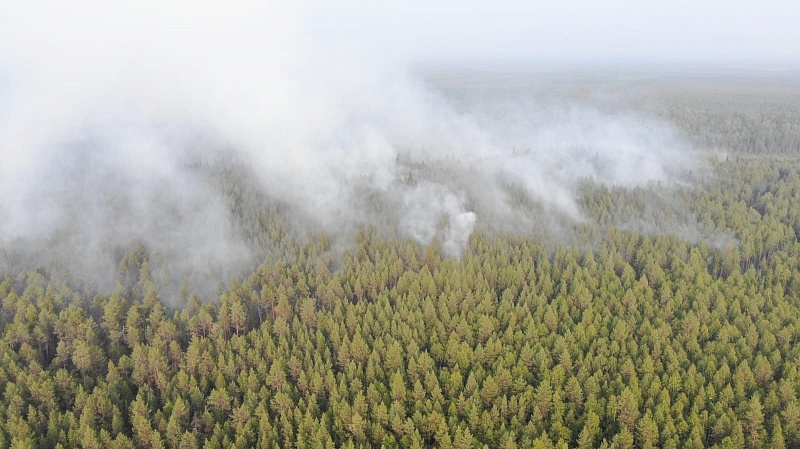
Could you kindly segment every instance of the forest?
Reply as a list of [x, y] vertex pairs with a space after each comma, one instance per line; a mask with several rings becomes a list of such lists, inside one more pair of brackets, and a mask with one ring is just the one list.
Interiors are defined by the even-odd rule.
[[[211, 295], [164, 275], [151, 249], [142, 244], [120, 252], [115, 262], [116, 286], [108, 292], [57, 267], [20, 265], [5, 251], [0, 260], [0, 448], [363, 448], [773, 448], [800, 447], [800, 156], [800, 98], [797, 82], [765, 83], [761, 80], [665, 80], [555, 84], [565, 97], [582, 98], [603, 87], [629, 106], [661, 116], [689, 136], [705, 166], [686, 183], [637, 187], [590, 183], [576, 186], [578, 204], [588, 219], [558, 230], [509, 231], [478, 225], [458, 258], [447, 255], [436, 238], [424, 246], [390, 228], [365, 223], [346, 238], [310, 228], [288, 206], [251, 187], [246, 165], [198, 163], [196, 167], [221, 191], [245, 239], [261, 258], [256, 267], [223, 281]], [[437, 86], [452, 97], [467, 98], [480, 82], [436, 80]]]

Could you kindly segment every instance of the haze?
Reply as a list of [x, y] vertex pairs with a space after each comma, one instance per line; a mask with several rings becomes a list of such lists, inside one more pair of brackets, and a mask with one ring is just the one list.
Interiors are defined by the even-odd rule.
[[653, 1], [641, 2], [622, 0], [592, 2], [583, 0], [507, 1], [486, 2], [470, 0], [462, 2], [438, 1], [395, 1], [364, 4], [345, 2], [345, 7], [328, 7], [325, 1], [310, 7], [314, 37], [369, 46], [377, 52], [391, 51], [415, 60], [437, 63], [444, 61], [476, 64], [504, 63], [505, 68], [538, 66], [545, 67], [556, 62], [573, 64], [624, 63], [629, 65], [677, 63], [710, 64], [775, 64], [796, 66], [800, 60], [800, 29], [795, 25], [800, 9], [796, 2], [776, 0], [760, 1]]
[[457, 106], [410, 72], [410, 67], [470, 61], [519, 61], [519, 68], [550, 59], [584, 62], [696, 60], [790, 60], [800, 53], [800, 38], [788, 4], [645, 4], [539, 3], [535, 5], [429, 2], [328, 5], [321, 2], [298, 5], [250, 1], [115, 1], [4, 1], [0, 8], [0, 240], [14, 258], [67, 266], [112, 285], [113, 251], [142, 244], [165, 260], [166, 271], [213, 281], [221, 280], [260, 259], [242, 240], [222, 198], [191, 165], [231, 160], [248, 167], [265, 195], [286, 203], [321, 229], [344, 237], [362, 223], [387, 226], [423, 245], [438, 240], [446, 254], [457, 258], [476, 226], [521, 233], [585, 220], [574, 196], [582, 181], [635, 187], [656, 182], [669, 186], [685, 182], [684, 173], [696, 165], [686, 138], [659, 119], [630, 111], [607, 111], [594, 104], [527, 97], [489, 98], [467, 108]]

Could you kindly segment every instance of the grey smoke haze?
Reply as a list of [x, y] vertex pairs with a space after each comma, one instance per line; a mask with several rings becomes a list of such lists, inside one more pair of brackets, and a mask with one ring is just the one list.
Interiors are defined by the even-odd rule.
[[[347, 232], [359, 223], [389, 223], [402, 234], [424, 244], [438, 238], [446, 254], [457, 256], [476, 226], [519, 232], [563, 221], [578, 222], [585, 220], [575, 198], [575, 185], [586, 180], [626, 186], [676, 182], [676, 174], [691, 164], [682, 139], [666, 124], [630, 113], [610, 113], [590, 105], [565, 102], [537, 103], [533, 98], [497, 99], [456, 107], [406, 71], [407, 58], [384, 54], [377, 61], [375, 47], [361, 47], [349, 39], [322, 41], [315, 8], [249, 1], [218, 2], [142, 1], [101, 2], [76, 0], [61, 2], [35, 0], [0, 4], [0, 235], [6, 249], [37, 248], [37, 260], [60, 262], [109, 280], [113, 273], [104, 273], [115, 250], [142, 243], [169, 263], [167, 276], [222, 280], [257, 260], [240, 238], [219, 193], [186, 164], [196, 160], [236, 159], [252, 169], [265, 193], [291, 205], [330, 233]], [[365, 198], [380, 198], [380, 208], [370, 207]]]

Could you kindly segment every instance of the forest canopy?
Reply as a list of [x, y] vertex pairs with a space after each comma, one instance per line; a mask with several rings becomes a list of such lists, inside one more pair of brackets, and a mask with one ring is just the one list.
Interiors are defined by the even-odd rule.
[[795, 110], [756, 106], [756, 93], [722, 109], [713, 95], [686, 100], [678, 88], [664, 111], [695, 140], [730, 150], [727, 155], [708, 156], [708, 171], [664, 193], [659, 185], [632, 188], [603, 184], [583, 184], [576, 199], [587, 219], [555, 237], [551, 230], [522, 234], [477, 227], [458, 258], [448, 256], [437, 239], [426, 245], [378, 226], [359, 226], [348, 240], [309, 228], [292, 209], [248, 188], [245, 167], [197, 165], [221, 191], [249, 245], [264, 262], [218, 286], [211, 295], [153, 268], [159, 262], [144, 244], [121, 251], [113, 268], [118, 284], [107, 292], [51, 266], [22, 268], [7, 251], [0, 291], [0, 447], [206, 448], [225, 447], [438, 447], [779, 448], [800, 446], [800, 350], [800, 177]]

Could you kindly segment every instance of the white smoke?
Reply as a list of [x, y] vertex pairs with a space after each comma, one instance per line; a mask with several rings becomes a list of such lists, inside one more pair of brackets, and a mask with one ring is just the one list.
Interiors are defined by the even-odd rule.
[[[334, 231], [389, 217], [400, 232], [424, 244], [438, 238], [446, 255], [458, 256], [477, 224], [504, 230], [523, 230], [540, 222], [534, 215], [551, 214], [583, 220], [573, 192], [576, 182], [587, 180], [631, 186], [670, 179], [672, 169], [684, 162], [678, 155], [682, 142], [667, 126], [632, 115], [611, 114], [583, 105], [542, 106], [530, 101], [487, 103], [459, 110], [407, 72], [404, 61], [366, 53], [349, 43], [314, 40], [302, 6], [244, 0], [187, 2], [179, 0], [102, 2], [89, 0], [11, 1], [0, 4], [0, 240], [7, 246], [46, 241], [79, 251], [74, 258], [94, 268], [105, 264], [110, 241], [123, 247], [137, 241], [173, 259], [172, 271], [225, 276], [252, 262], [253, 256], [236, 234], [221, 198], [185, 166], [188, 158], [222, 158], [215, 148], [225, 148], [226, 155], [253, 168], [265, 192], [303, 211], [322, 227]], [[366, 190], [384, 198], [383, 213], [365, 207], [362, 195]]]

